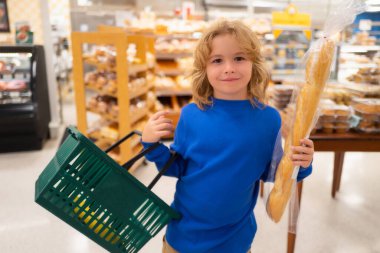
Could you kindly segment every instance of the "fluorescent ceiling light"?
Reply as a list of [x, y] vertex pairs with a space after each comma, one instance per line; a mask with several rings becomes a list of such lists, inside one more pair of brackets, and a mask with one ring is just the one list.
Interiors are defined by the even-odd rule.
[[371, 5], [380, 5], [380, 0], [367, 0], [366, 3], [366, 4]]
[[380, 12], [380, 5], [379, 7], [375, 6], [377, 7], [373, 6], [369, 6], [371, 7], [367, 7], [369, 8], [365, 11], [370, 12]]
[[91, 6], [92, 4], [92, 0], [77, 0], [78, 7], [79, 6]]
[[262, 7], [277, 8], [281, 7], [282, 8], [286, 7], [289, 4], [286, 2], [276, 2], [272, 1], [254, 0], [233, 0], [235, 1], [227, 0], [206, 0], [205, 3], [209, 5], [222, 6], [241, 7], [253, 6], [254, 7]]
[[263, 1], [254, 1], [256, 0], [252, 1], [252, 6], [257, 7], [272, 7], [276, 8], [281, 7], [285, 7], [289, 4], [282, 2], [283, 3], [279, 2]]

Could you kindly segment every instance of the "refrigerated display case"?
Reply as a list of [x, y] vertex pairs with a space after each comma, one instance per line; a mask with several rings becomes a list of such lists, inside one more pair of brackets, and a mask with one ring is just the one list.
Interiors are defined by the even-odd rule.
[[43, 46], [35, 45], [30, 46], [0, 46], [0, 152], [6, 152], [28, 150], [41, 149], [45, 139], [49, 137], [50, 107], [49, 108], [48, 89], [44, 50]]

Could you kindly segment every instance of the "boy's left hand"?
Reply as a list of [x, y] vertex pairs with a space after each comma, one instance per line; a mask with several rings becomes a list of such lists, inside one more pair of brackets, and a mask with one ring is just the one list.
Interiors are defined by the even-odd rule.
[[313, 159], [314, 149], [314, 145], [312, 140], [308, 139], [301, 139], [301, 145], [299, 146], [291, 146], [292, 152], [291, 158], [294, 165], [295, 166], [300, 166], [305, 168], [310, 166], [311, 163]]

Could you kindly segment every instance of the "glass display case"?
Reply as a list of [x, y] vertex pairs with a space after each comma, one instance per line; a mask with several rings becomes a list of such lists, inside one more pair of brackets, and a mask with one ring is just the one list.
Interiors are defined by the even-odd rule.
[[0, 152], [6, 152], [22, 150], [40, 149], [44, 140], [48, 137], [49, 133], [50, 111], [48, 95], [48, 90], [46, 70], [44, 51], [42, 46], [33, 45], [35, 46], [0, 46]]
[[31, 80], [32, 72], [31, 74], [32, 53], [21, 52], [19, 53], [0, 53], [0, 104], [19, 104], [30, 103], [32, 100], [31, 84]]

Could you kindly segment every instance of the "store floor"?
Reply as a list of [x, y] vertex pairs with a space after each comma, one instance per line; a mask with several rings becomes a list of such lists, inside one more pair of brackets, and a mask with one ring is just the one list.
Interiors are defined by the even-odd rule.
[[[319, 152], [315, 154], [314, 165], [314, 173], [305, 181], [302, 198], [301, 209], [295, 253], [380, 253], [380, 186], [379, 182], [380, 174], [380, 153], [346, 153], [340, 192], [335, 199], [331, 199], [331, 190], [333, 159], [333, 153], [325, 152]], [[89, 253], [106, 252], [102, 248], [73, 229], [34, 202], [34, 184], [38, 176], [52, 157], [57, 149], [60, 139], [47, 141], [42, 151], [35, 151], [0, 154], [0, 252], [5, 253], [11, 252], [56, 253]], [[258, 231], [252, 247], [252, 253], [286, 253], [287, 233], [287, 218], [285, 214], [280, 224], [275, 224], [266, 216], [263, 201], [259, 201], [255, 210], [258, 223]], [[175, 182], [174, 178], [163, 177], [155, 187], [154, 192], [168, 203], [172, 200], [174, 192]], [[161, 253], [163, 230], [159, 235], [154, 238], [142, 249], [140, 253]], [[153, 178], [156, 172], [150, 163], [147, 167], [139, 167], [135, 175], [139, 180], [146, 184]], [[67, 116], [65, 122], [75, 122], [75, 115], [66, 112]]]

